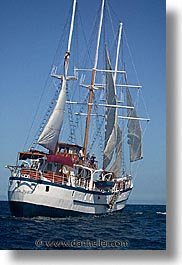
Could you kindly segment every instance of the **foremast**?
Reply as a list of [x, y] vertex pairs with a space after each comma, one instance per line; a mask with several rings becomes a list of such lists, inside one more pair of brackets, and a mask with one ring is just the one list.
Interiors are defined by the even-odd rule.
[[97, 65], [98, 61], [98, 56], [100, 41], [101, 32], [102, 28], [103, 16], [104, 10], [105, 0], [102, 0], [101, 10], [100, 17], [100, 21], [98, 31], [97, 45], [96, 48], [95, 59], [94, 66], [92, 70], [91, 84], [89, 87], [89, 98], [87, 114], [86, 125], [85, 131], [84, 144], [83, 148], [84, 156], [85, 158], [86, 156], [86, 151], [88, 143], [89, 128], [90, 122], [91, 111], [92, 107], [93, 95], [94, 94], [93, 92], [95, 80], [96, 74]]
[[64, 111], [66, 100], [66, 91], [67, 81], [71, 79], [67, 75], [68, 71], [68, 67], [70, 52], [72, 37], [74, 22], [76, 7], [76, 0], [73, 0], [73, 5], [71, 22], [69, 36], [68, 43], [68, 47], [66, 53], [64, 57], [64, 64], [63, 75], [52, 74], [52, 76], [58, 79], [60, 79], [61, 83], [61, 89], [57, 102], [53, 111], [48, 121], [37, 142], [40, 145], [46, 148], [51, 152], [49, 153], [55, 153], [59, 137], [60, 132], [62, 127], [64, 116]]
[[68, 46], [67, 51], [64, 58], [64, 76], [66, 80], [67, 78], [68, 67], [69, 57], [70, 53], [71, 45], [73, 30], [75, 16], [76, 6], [77, 0], [73, 0], [73, 4], [72, 17], [71, 21], [70, 30], [68, 42]]

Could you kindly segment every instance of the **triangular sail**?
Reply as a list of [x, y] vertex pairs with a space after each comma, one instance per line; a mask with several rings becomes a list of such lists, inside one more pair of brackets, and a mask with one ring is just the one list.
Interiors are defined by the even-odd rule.
[[71, 78], [67, 76], [68, 68], [68, 64], [70, 53], [70, 52], [72, 37], [74, 22], [76, 7], [76, 0], [73, 0], [73, 6], [71, 22], [69, 36], [68, 42], [68, 46], [64, 59], [64, 74], [63, 76], [53, 75], [55, 77], [62, 80], [62, 88], [59, 95], [56, 105], [50, 117], [48, 122], [40, 136], [37, 142], [39, 144], [48, 149], [51, 153], [55, 153], [56, 149], [56, 147], [59, 137], [60, 132], [62, 127], [64, 116], [64, 112], [66, 100], [66, 95], [67, 89], [66, 91], [67, 80], [71, 80]]
[[59, 95], [56, 105], [51, 115], [47, 124], [41, 134], [39, 138], [37, 143], [41, 145], [46, 148], [53, 153], [55, 152], [56, 146], [59, 136], [63, 121], [64, 115], [64, 111], [66, 99], [66, 80], [64, 76], [62, 78], [62, 88]]
[[[140, 121], [136, 119], [132, 119], [132, 118], [137, 118], [137, 114], [135, 109], [134, 108], [130, 110], [128, 110], [128, 117], [131, 117], [131, 119], [129, 119], [128, 120], [128, 125], [127, 123], [128, 131], [128, 142], [130, 149], [130, 162], [133, 162], [139, 160], [143, 158], [142, 143], [142, 133], [141, 128]], [[134, 107], [134, 104], [133, 106], [131, 95], [128, 88], [126, 88], [127, 105], [131, 107]]]
[[120, 176], [122, 160], [122, 133], [121, 129], [117, 123], [117, 138], [116, 142], [115, 151], [116, 157], [110, 169], [108, 170], [114, 172], [117, 178], [118, 177]]
[[[116, 108], [106, 106], [106, 115], [105, 134], [105, 147], [104, 151], [103, 168], [106, 169], [106, 168], [109, 164], [111, 162], [115, 146], [116, 140], [116, 136], [117, 132], [116, 131]], [[109, 105], [116, 105], [116, 96], [115, 89], [112, 72], [106, 72], [106, 104]], [[112, 70], [108, 51], [106, 46], [106, 70]]]

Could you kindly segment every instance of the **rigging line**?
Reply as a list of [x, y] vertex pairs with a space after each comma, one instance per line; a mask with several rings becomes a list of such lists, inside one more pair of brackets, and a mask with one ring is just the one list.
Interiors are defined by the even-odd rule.
[[78, 6], [77, 4], [76, 9], [77, 13], [76, 13], [74, 25], [75, 31], [74, 30], [75, 34], [73, 34], [73, 38], [74, 37], [72, 41], [74, 46], [73, 50], [77, 52], [74, 52], [73, 54], [73, 60], [74, 62], [78, 62], [79, 65], [79, 55], [78, 57], [79, 52], [78, 54], [79, 48], [79, 36], [78, 23], [79, 21], [78, 20], [79, 16], [78, 11]]
[[97, 16], [96, 14], [95, 19], [92, 25], [91, 29], [92, 29], [89, 40], [87, 41], [86, 35], [84, 30], [83, 23], [80, 13], [79, 14], [79, 15], [81, 26], [83, 33], [83, 37], [85, 41], [86, 45], [86, 47], [88, 47], [86, 52], [83, 54], [84, 66], [88, 64], [88, 62], [92, 63], [92, 57], [90, 51], [91, 51], [92, 43], [94, 42], [94, 38], [96, 38], [95, 32], [98, 30], [96, 30], [97, 28], [97, 22], [99, 17], [100, 9], [100, 5], [97, 12]]
[[[125, 135], [125, 137], [123, 137], [124, 142], [127, 138], [128, 137], [127, 134], [128, 127], [127, 126], [128, 123], [127, 122], [123, 131], [123, 135]], [[144, 133], [142, 129], [141, 124], [140, 125], [141, 129], [142, 133], [141, 132], [142, 136], [142, 140], [143, 138]], [[137, 124], [135, 124], [134, 131], [136, 128]], [[139, 144], [137, 151], [139, 150], [140, 146]]]
[[[45, 92], [46, 88], [48, 88], [52, 87], [52, 83], [48, 84], [49, 82], [50, 76], [48, 75], [45, 83], [42, 90], [41, 95], [39, 99], [37, 107], [34, 115], [33, 118], [31, 125], [29, 129], [29, 131], [25, 142], [24, 145], [23, 149], [25, 150], [25, 148], [29, 139], [30, 135], [36, 119], [39, 111], [42, 99]], [[51, 103], [52, 105], [52, 102]]]
[[[71, 106], [67, 106], [67, 108], [65, 108], [64, 113], [65, 118], [61, 130], [59, 137], [60, 138], [62, 142], [70, 142], [74, 143], [75, 135], [74, 130], [73, 119], [71, 118], [73, 115], [72, 111]], [[66, 89], [66, 94], [67, 100], [69, 100], [69, 96], [68, 83]]]
[[138, 175], [141, 160], [137, 161], [137, 164], [135, 165], [135, 169], [133, 163], [130, 164], [132, 164], [130, 170], [131, 175], [132, 177], [133, 183], [134, 183]]
[[[101, 119], [100, 124], [99, 121], [99, 117], [97, 117], [98, 122], [99, 134], [100, 139], [103, 143], [103, 134], [101, 132], [101, 128], [105, 129], [103, 128], [104, 126], [104, 120], [106, 119], [102, 118]], [[102, 145], [103, 145], [103, 144], [102, 143]], [[104, 147], [103, 146], [103, 148], [104, 148]]]
[[[137, 94], [135, 106], [136, 115], [137, 115], [137, 111], [139, 107], [139, 103], [138, 105], [139, 99], [139, 91], [138, 89]], [[136, 124], [138, 123], [135, 123], [134, 129], [135, 131], [138, 125]], [[141, 146], [143, 145], [139, 145], [137, 151], [138, 153], [139, 148], [143, 147]], [[141, 123], [139, 123], [139, 125], [142, 131]]]
[[118, 17], [118, 15], [115, 11], [112, 5], [109, 6], [109, 1], [107, 0], [106, 3], [109, 7], [109, 10], [112, 11], [113, 15], [110, 16], [113, 17], [117, 19], [117, 21], [120, 21], [120, 17]]
[[140, 84], [137, 71], [135, 66], [133, 56], [130, 48], [129, 45], [127, 37], [125, 30], [126, 29], [123, 29], [124, 37], [126, 41], [127, 49], [128, 47], [129, 54], [131, 58], [133, 68], [136, 75], [137, 80], [138, 84], [139, 86]]
[[[65, 108], [64, 113], [65, 117], [67, 115], [68, 118], [64, 119], [63, 125], [61, 129], [60, 136], [61, 139], [64, 139], [64, 142], [65, 141], [69, 141], [73, 142], [74, 138], [75, 138], [74, 133], [74, 129], [72, 128], [74, 128], [72, 116], [73, 116], [72, 110], [71, 106], [67, 106], [67, 108]], [[67, 83], [66, 92], [66, 96], [67, 100], [70, 100], [69, 95], [70, 97], [69, 92], [69, 87]], [[69, 128], [70, 133], [66, 134], [65, 134], [65, 130], [66, 132]], [[67, 126], [68, 123], [69, 125], [69, 127], [65, 127]], [[67, 137], [64, 138], [65, 135], [68, 137], [66, 138]], [[73, 82], [71, 82], [72, 84], [73, 86]]]
[[[91, 119], [92, 125], [92, 130], [89, 130], [89, 139], [92, 139], [92, 141], [89, 145], [90, 147], [88, 148], [92, 149], [95, 142], [96, 142], [97, 136], [96, 137], [97, 133], [97, 131], [95, 134], [95, 125], [96, 125], [94, 121], [96, 119]], [[95, 93], [93, 93], [93, 102], [95, 102]], [[97, 108], [96, 107], [95, 105], [93, 109], [92, 107], [92, 112], [95, 112], [93, 111]]]
[[103, 137], [101, 133], [101, 128], [103, 124], [103, 120], [102, 119], [100, 123], [99, 120], [99, 118], [97, 117], [96, 125], [97, 129], [97, 134], [99, 143], [99, 147], [103, 150], [104, 147], [103, 146], [104, 140], [103, 142]]
[[29, 129], [29, 131], [25, 142], [23, 148], [24, 151], [25, 149], [25, 148], [29, 139], [30, 135], [36, 119], [40, 108], [40, 106], [42, 99], [44, 93], [47, 87], [47, 86], [49, 79], [49, 75], [46, 80], [45, 84], [41, 93], [41, 95], [39, 99], [37, 108], [33, 117], [33, 120]]
[[[84, 103], [84, 101], [86, 105], [88, 101], [88, 96], [90, 95], [87, 94], [83, 102]], [[84, 105], [84, 104], [83, 104], [80, 109], [79, 112], [80, 113], [82, 113], [85, 106]], [[77, 117], [75, 122], [75, 126], [77, 123], [78, 125], [79, 117]]]
[[[104, 119], [101, 119], [100, 125], [99, 122], [99, 118], [98, 120], [98, 134], [100, 142], [100, 146], [102, 150], [102, 154], [104, 150], [104, 146], [103, 133], [102, 135], [101, 131], [105, 129], [103, 128], [104, 126]], [[101, 129], [102, 127], [102, 130]]]
[[[80, 20], [80, 21], [82, 28], [84, 39], [86, 43], [86, 46], [90, 46], [87, 44], [86, 34], [85, 36], [85, 31], [83, 30], [83, 26], [82, 19], [79, 12], [78, 13]], [[92, 32], [90, 39], [93, 40], [92, 36], [95, 31], [94, 30], [95, 26], [96, 27], [97, 16], [96, 16], [94, 24], [95, 24], [95, 25]], [[87, 60], [88, 58], [91, 62], [91, 55], [89, 50], [87, 50]], [[75, 127], [76, 128], [77, 128], [79, 124], [78, 120], [78, 116], [77, 118], [74, 125]], [[74, 89], [72, 90], [73, 92], [71, 97], [75, 97], [74, 96], [76, 92], [76, 90]], [[86, 97], [87, 101], [88, 99], [88, 94]], [[89, 43], [91, 47], [91, 40]], [[83, 106], [84, 107], [80, 109], [80, 111], [85, 107]], [[85, 63], [86, 65], [86, 62], [84, 59]], [[100, 11], [99, 9], [98, 12]], [[81, 124], [82, 126], [82, 123]]]
[[140, 92], [142, 100], [143, 105], [148, 119], [149, 119], [150, 116], [149, 115], [147, 108], [147, 106], [144, 99], [143, 94], [141, 89]]
[[112, 30], [114, 37], [115, 35], [115, 33], [113, 23], [112, 17], [110, 11], [108, 1], [106, 1], [106, 5], [108, 13], [108, 15], [110, 19]]
[[[136, 99], [133, 105], [134, 105], [134, 109], [136, 112], [137, 118], [139, 116], [140, 118], [140, 115], [138, 115], [139, 101], [139, 90], [138, 88], [136, 95]], [[133, 101], [133, 98], [132, 99]]]
[[[113, 19], [111, 18], [114, 18], [117, 23], [118, 24], [122, 22], [121, 19], [115, 11], [112, 5], [109, 5], [109, 1], [106, 1], [107, 5], [108, 5], [108, 9], [111, 19], [111, 20], [114, 26]], [[120, 45], [122, 48], [122, 59], [123, 57], [123, 36], [121, 39], [122, 44]], [[115, 33], [114, 36], [115, 34], [115, 38], [116, 44], [114, 45], [117, 45], [117, 38], [118, 34]], [[120, 59], [119, 57], [119, 61], [120, 63]], [[112, 15], [111, 13], [112, 11]], [[113, 31], [114, 33], [114, 30]]]
[[[99, 7], [97, 14], [95, 18], [94, 24], [91, 35], [89, 41], [88, 51], [89, 49], [90, 51], [93, 46], [95, 47], [94, 51], [96, 49], [95, 45], [97, 42], [97, 35], [96, 33], [98, 29], [99, 20], [101, 7], [102, 3], [101, 4]], [[94, 62], [91, 58], [90, 61], [92, 65], [91, 69], [92, 67], [93, 69]], [[86, 61], [85, 64], [86, 66]], [[94, 42], [94, 46], [93, 44]]]
[[[130, 116], [133, 110], [136, 111], [136, 114], [138, 118], [138, 114], [137, 110], [139, 106], [138, 102], [139, 104], [139, 93], [140, 89], [138, 89], [137, 92], [136, 99], [134, 103], [132, 102], [134, 107], [134, 109], [129, 110], [129, 115], [127, 116]], [[128, 89], [131, 96], [132, 101], [133, 100], [133, 98], [130, 92], [129, 87]]]
[[[104, 120], [103, 118], [99, 124], [99, 117], [97, 116], [96, 117], [94, 120], [97, 122], [95, 122], [96, 128], [96, 134], [94, 130], [93, 131], [94, 138], [92, 135], [93, 139], [92, 141], [89, 145], [89, 149], [93, 149], [94, 145], [97, 144], [96, 138], [97, 140], [98, 138], [96, 137], [99, 137], [100, 143], [101, 143], [102, 141], [103, 142], [101, 131], [101, 127], [103, 126]], [[99, 106], [95, 105], [97, 102], [95, 97], [94, 96], [93, 103], [95, 103], [94, 105], [94, 110], [96, 114], [97, 115], [99, 114], [98, 113], [98, 107]], [[103, 148], [101, 145], [102, 144], [100, 144], [100, 147]]]
[[40, 135], [44, 128], [45, 124], [48, 120], [51, 114], [51, 112], [54, 107], [56, 103], [56, 99], [58, 95], [61, 88], [60, 89], [57, 85], [57, 88], [52, 99], [50, 104], [49, 105], [47, 110], [44, 115], [41, 123], [39, 128], [34, 136], [32, 143], [30, 147], [30, 148], [34, 148], [35, 145], [36, 147], [36, 142], [38, 139]]
[[106, 5], [108, 13], [108, 16], [110, 20], [112, 30], [113, 36], [113, 40], [111, 44], [112, 44], [111, 47], [115, 47], [113, 49], [117, 47], [117, 34], [114, 29], [114, 25], [110, 10], [110, 7], [108, 1], [106, 1]]
[[[141, 163], [137, 163], [136, 169], [135, 172], [135, 176], [133, 178], [133, 182], [135, 182], [136, 177], [137, 177], [140, 164]], [[149, 124], [146, 124], [144, 130], [143, 129], [142, 139], [142, 141], [144, 137], [147, 129], [147, 125]], [[131, 170], [132, 170], [134, 166], [132, 162], [131, 165]], [[140, 162], [139, 160], [138, 162]]]
[[[119, 144], [124, 142], [124, 139], [120, 139], [122, 140], [119, 142]], [[108, 155], [112, 154], [113, 150], [111, 150], [108, 154]], [[110, 165], [113, 160], [113, 158], [112, 158], [108, 166]], [[108, 158], [106, 156], [105, 160], [103, 157], [103, 161], [104, 161]], [[116, 145], [114, 148], [114, 152], [116, 147]], [[123, 130], [122, 133], [123, 135]], [[113, 155], [114, 155], [114, 154], [113, 153]]]
[[[25, 148], [29, 139], [32, 129], [38, 114], [40, 107], [43, 96], [47, 87], [48, 87], [48, 83], [50, 76], [50, 74], [47, 77], [46, 81], [44, 85], [41, 93], [40, 96], [37, 107], [35, 111], [35, 113], [33, 117], [33, 120], [29, 129], [29, 131], [25, 142], [23, 148], [24, 151], [25, 149]], [[56, 56], [58, 53], [59, 47], [60, 49], [60, 45], [61, 43], [63, 47], [63, 43], [62, 40], [65, 33], [66, 28], [68, 24], [68, 19], [69, 21], [70, 16], [68, 16], [62, 32], [63, 32], [59, 41], [58, 46], [52, 60], [52, 63], [50, 68], [49, 73], [51, 73], [52, 68], [53, 70], [54, 63]], [[70, 9], [71, 11], [71, 8]]]
[[[82, 18], [80, 14], [80, 11], [78, 14], [79, 16], [81, 27], [83, 33], [83, 37], [86, 45], [87, 48], [88, 46], [88, 44], [85, 32], [83, 25]], [[91, 55], [89, 50], [87, 51], [89, 59], [91, 62]]]
[[[59, 138], [61, 138], [61, 141], [68, 141], [69, 138], [71, 142], [72, 139], [71, 130], [70, 116], [69, 118], [70, 113], [68, 108], [67, 107], [64, 111], [64, 115], [65, 117], [67, 113], [68, 119], [64, 119], [64, 120], [60, 133]], [[67, 83], [66, 90], [66, 97], [68, 97], [68, 85]], [[70, 134], [67, 133], [69, 128], [70, 132]], [[70, 127], [67, 127], [67, 125], [68, 123]], [[67, 138], [65, 137], [66, 135], [67, 137]]]
[[[92, 26], [92, 30], [89, 42], [87, 40], [83, 25], [82, 18], [80, 14], [80, 11], [79, 8], [77, 12], [80, 20], [81, 29], [83, 34], [83, 38], [85, 42], [86, 46], [87, 47], [88, 47], [87, 51], [83, 54], [83, 52], [81, 52], [79, 53], [84, 55], [83, 56], [82, 61], [84, 61], [84, 66], [86, 65], [89, 60], [90, 64], [92, 62], [91, 57], [91, 52], [90, 54], [91, 48], [91, 47], [93, 40], [93, 36], [96, 31], [95, 29], [96, 29], [97, 24], [98, 16], [96, 16], [93, 24], [95, 26]], [[71, 98], [74, 98], [77, 93], [77, 90], [76, 89], [72, 89], [73, 93], [72, 92]], [[98, 11], [98, 15], [100, 10], [100, 8]], [[79, 56], [80, 62], [81, 60]], [[86, 56], [85, 54], [86, 52]]]
[[[114, 109], [111, 107], [107, 107], [107, 116], [109, 116], [111, 111]], [[114, 95], [112, 99], [112, 101], [115, 97], [116, 101], [117, 101], [116, 95]], [[108, 141], [110, 137], [109, 135], [108, 139], [104, 139], [107, 141]], [[115, 113], [115, 115], [116, 115], [116, 114]], [[116, 117], [115, 116], [115, 118], [116, 118]]]
[[[122, 161], [121, 168], [126, 168], [126, 164], [125, 161], [126, 159], [124, 153], [125, 155], [125, 149], [126, 151], [124, 140], [124, 135], [128, 134], [127, 133], [127, 122], [123, 119], [120, 120], [122, 121], [117, 121], [118, 124], [121, 130], [122, 127], [122, 135], [121, 139], [122, 145]], [[123, 99], [122, 106], [124, 103], [124, 94], [123, 89], [122, 87], [121, 94]], [[124, 109], [121, 109], [121, 112], [122, 116], [123, 116], [125, 112], [124, 113]], [[120, 77], [124, 80], [124, 76]]]
[[[83, 134], [83, 130], [82, 126], [83, 127], [82, 123], [82, 119], [79, 118], [79, 116], [77, 116], [76, 119], [73, 120], [73, 126], [76, 133], [76, 131], [79, 127], [79, 132], [80, 142], [82, 146]], [[79, 110], [79, 114], [81, 112], [83, 112], [85, 106], [83, 105], [82, 105]], [[83, 102], [87, 103], [88, 99], [88, 95], [89, 97], [88, 93], [85, 97], [84, 101]], [[74, 106], [73, 107], [74, 109]]]
[[[75, 138], [74, 132], [73, 117], [73, 113], [71, 105], [68, 105], [67, 111], [68, 109], [68, 115], [69, 119], [68, 119], [70, 127], [70, 134], [68, 140], [69, 142], [69, 140], [73, 143], [76, 137]], [[66, 92], [67, 96], [67, 99], [70, 100], [68, 90], [68, 88]]]
[[[58, 66], [58, 68], [61, 64], [62, 60], [60, 61], [61, 54], [59, 53], [62, 52], [64, 44], [63, 39], [64, 41], [66, 33], [68, 30], [68, 25], [70, 24], [69, 22], [70, 18], [70, 14], [72, 11], [72, 7], [70, 7], [70, 12], [68, 14], [66, 22], [64, 25], [64, 27], [62, 31], [61, 31], [62, 33], [60, 38], [59, 41], [58, 45], [53, 57], [51, 68], [50, 70], [51, 70], [52, 70], [56, 63]], [[56, 61], [59, 60], [58, 62]], [[49, 71], [51, 72], [53, 71], [51, 71]]]

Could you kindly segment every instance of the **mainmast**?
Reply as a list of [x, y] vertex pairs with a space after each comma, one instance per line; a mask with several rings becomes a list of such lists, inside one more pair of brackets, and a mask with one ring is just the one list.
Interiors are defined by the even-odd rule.
[[98, 60], [98, 56], [100, 41], [101, 32], [102, 28], [102, 24], [103, 18], [104, 8], [105, 0], [102, 0], [101, 12], [100, 16], [100, 20], [98, 32], [97, 44], [96, 48], [95, 59], [94, 66], [92, 70], [91, 84], [89, 88], [89, 96], [88, 109], [87, 114], [86, 125], [84, 141], [83, 152], [84, 150], [84, 157], [86, 156], [86, 152], [88, 141], [89, 128], [90, 122], [91, 111], [93, 98], [93, 89], [95, 81], [96, 71]]

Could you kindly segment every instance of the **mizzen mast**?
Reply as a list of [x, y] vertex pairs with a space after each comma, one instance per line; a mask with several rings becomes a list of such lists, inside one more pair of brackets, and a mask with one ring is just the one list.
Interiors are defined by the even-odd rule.
[[90, 84], [89, 91], [89, 101], [87, 114], [86, 125], [84, 141], [83, 152], [84, 150], [84, 157], [86, 157], [86, 152], [88, 141], [89, 128], [90, 122], [91, 111], [92, 107], [94, 83], [95, 83], [96, 70], [98, 61], [98, 56], [100, 41], [101, 32], [102, 28], [103, 17], [104, 9], [105, 0], [102, 0], [102, 3], [100, 17], [100, 21], [98, 30], [98, 34], [96, 50], [95, 57], [94, 67], [92, 69], [91, 86]]

